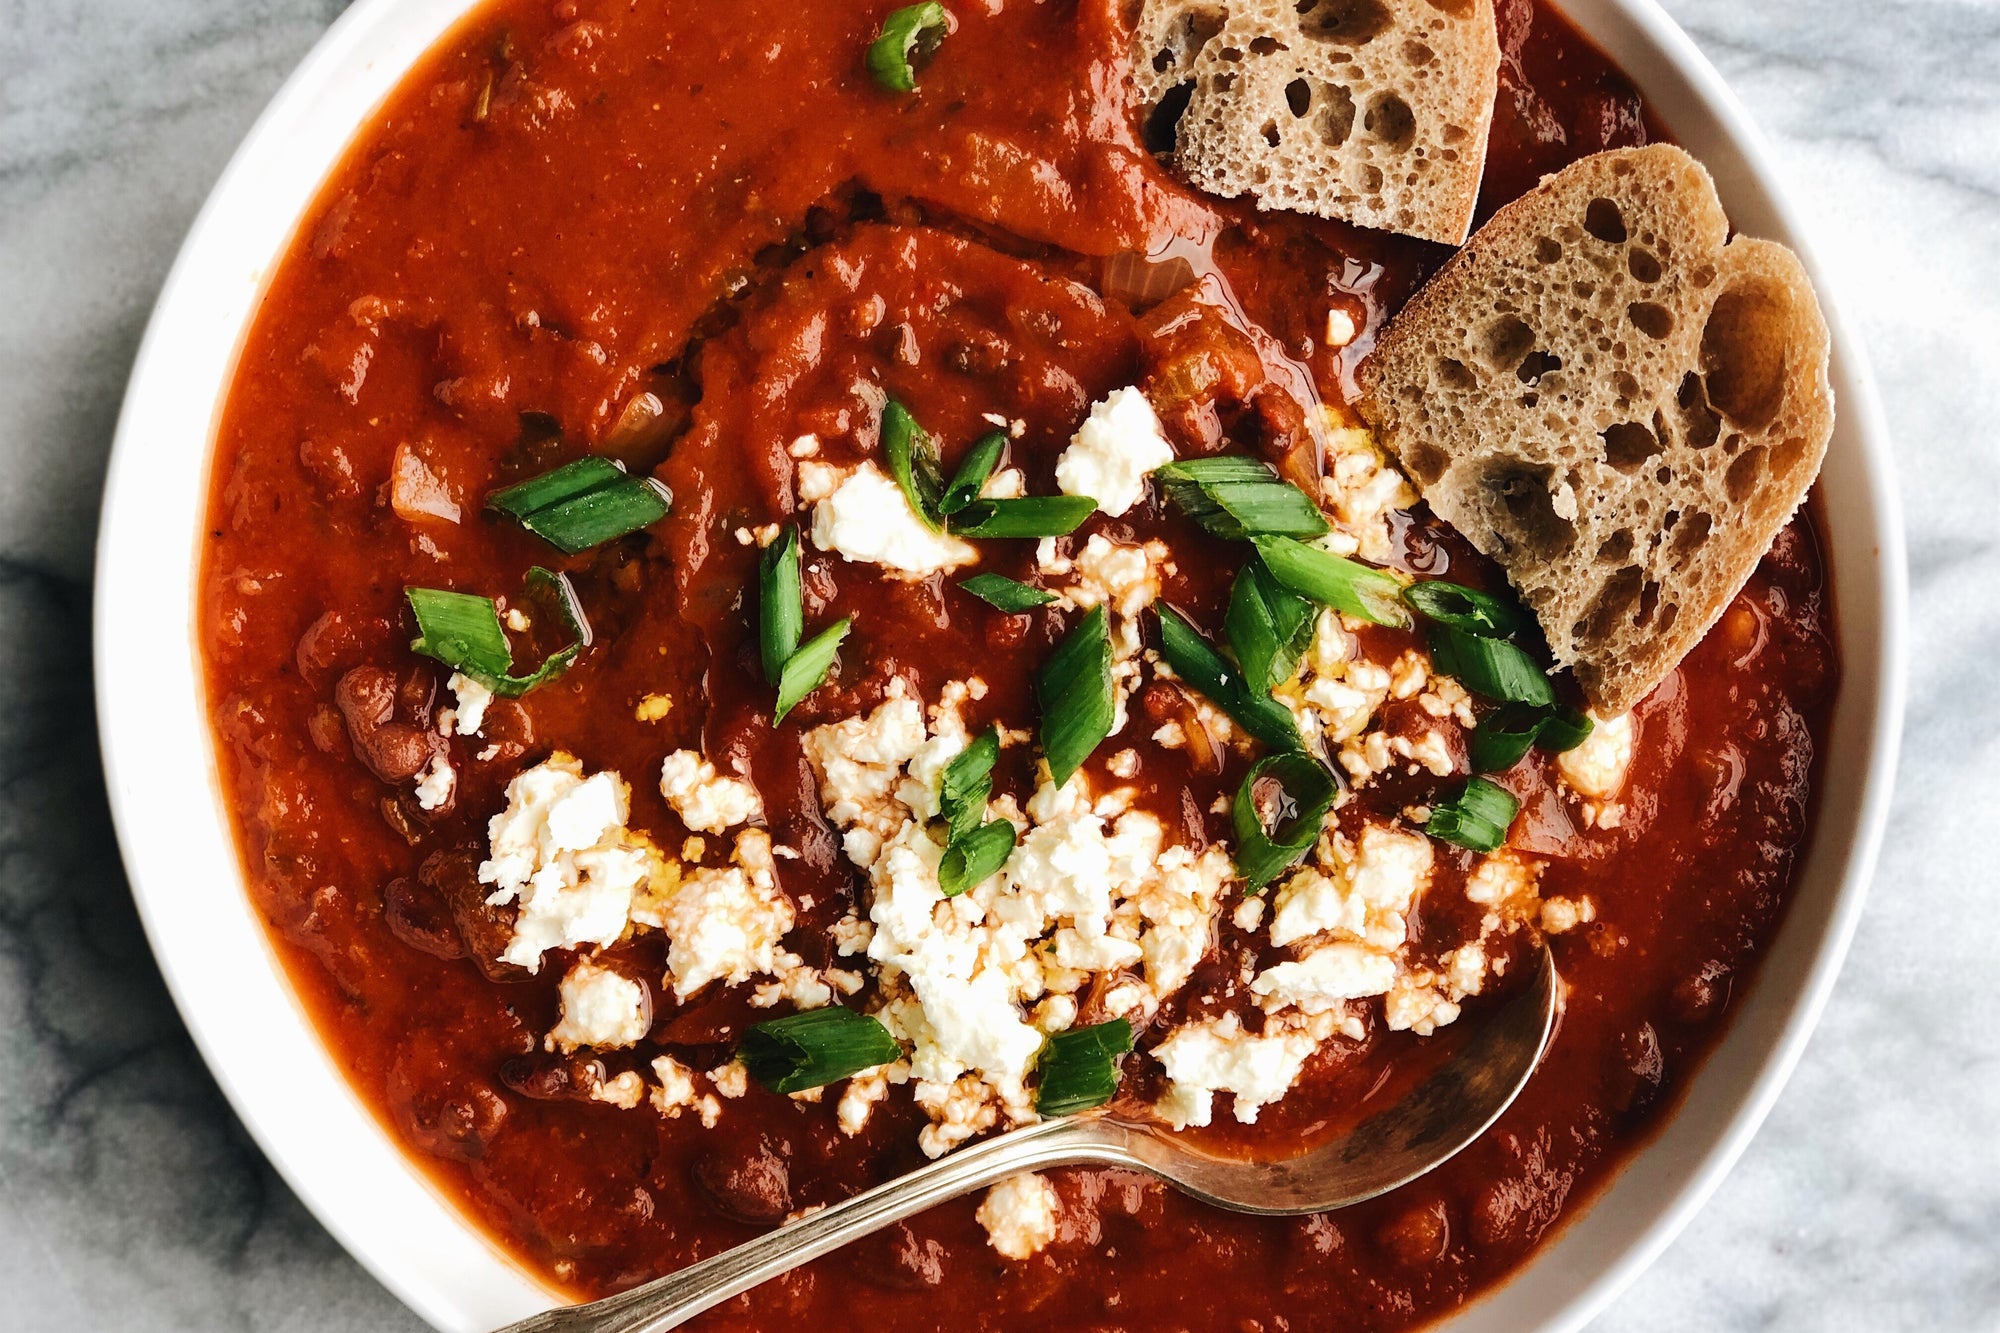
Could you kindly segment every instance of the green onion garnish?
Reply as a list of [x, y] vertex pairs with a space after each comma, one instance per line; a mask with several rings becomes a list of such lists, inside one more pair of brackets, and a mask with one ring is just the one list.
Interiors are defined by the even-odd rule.
[[853, 617], [846, 617], [832, 625], [798, 648], [783, 664], [780, 674], [773, 724], [779, 722], [801, 701], [824, 681], [834, 662], [840, 645], [851, 628]]
[[[1268, 755], [1253, 766], [1238, 789], [1231, 813], [1237, 841], [1233, 860], [1248, 889], [1258, 891], [1303, 857], [1313, 847], [1339, 790], [1336, 778], [1326, 767], [1301, 751]], [[1260, 784], [1277, 783], [1278, 790], [1269, 830], [1257, 797]]]
[[932, 531], [941, 530], [939, 504], [942, 488], [936, 443], [900, 402], [890, 398], [885, 405], [881, 419], [880, 442], [891, 472], [915, 514]]
[[986, 802], [992, 788], [991, 773], [999, 753], [999, 740], [996, 728], [989, 727], [949, 762], [940, 779], [939, 809], [951, 830], [951, 838], [956, 839], [976, 828], [984, 818]]
[[1318, 612], [1312, 603], [1278, 584], [1259, 559], [1251, 559], [1238, 571], [1224, 622], [1225, 633], [1242, 671], [1245, 687], [1255, 694], [1268, 693], [1274, 686], [1290, 678], [1313, 637]]
[[1101, 605], [1092, 609], [1066, 636], [1035, 674], [1034, 687], [1041, 714], [1040, 741], [1054, 784], [1062, 787], [1111, 731], [1115, 713], [1115, 698], [1111, 671], [1112, 651], [1105, 608]]
[[859, 1072], [893, 1062], [902, 1057], [899, 1045], [879, 1020], [837, 1005], [804, 1011], [756, 1024], [745, 1031], [738, 1054], [748, 1073], [773, 1092], [788, 1094], [824, 1086]]
[[1023, 612], [1055, 602], [1059, 598], [1053, 593], [994, 573], [983, 573], [964, 580], [958, 586], [999, 610], [1010, 614]]
[[420, 631], [411, 649], [454, 668], [501, 696], [516, 697], [562, 674], [590, 641], [590, 633], [573, 589], [565, 577], [538, 566], [530, 569], [525, 577], [528, 589], [541, 591], [563, 620], [569, 643], [549, 655], [535, 671], [526, 675], [511, 675], [512, 649], [493, 602], [485, 597], [437, 589], [406, 587], [406, 596]]
[[1425, 832], [1435, 838], [1478, 852], [1493, 852], [1505, 842], [1509, 827], [1519, 808], [1518, 802], [1508, 791], [1485, 779], [1475, 777], [1468, 780], [1461, 794], [1453, 800], [1435, 808], [1425, 826]]
[[885, 19], [879, 35], [866, 52], [865, 65], [877, 84], [888, 91], [908, 93], [916, 89], [914, 65], [929, 57], [949, 32], [950, 16], [942, 5], [933, 1], [898, 8]]
[[1517, 703], [1505, 705], [1482, 720], [1468, 736], [1469, 759], [1474, 770], [1481, 773], [1501, 772], [1514, 766], [1530, 749], [1538, 745], [1555, 753], [1571, 749], [1588, 737], [1593, 725], [1587, 715], [1567, 710], [1551, 710]]
[[1430, 620], [1476, 636], [1500, 638], [1512, 638], [1525, 631], [1530, 622], [1519, 608], [1502, 599], [1469, 587], [1441, 580], [1431, 580], [1415, 584], [1403, 590], [1402, 597], [1406, 603]]
[[1162, 655], [1177, 675], [1217, 705], [1255, 737], [1277, 750], [1297, 750], [1303, 743], [1290, 712], [1267, 693], [1251, 693], [1237, 669], [1220, 655], [1183, 615], [1163, 603], [1156, 609], [1161, 631]]
[[1412, 621], [1399, 600], [1403, 585], [1384, 571], [1284, 537], [1263, 535], [1254, 540], [1260, 557], [1275, 580], [1295, 593], [1371, 623], [1399, 628], [1408, 627]]
[[939, 887], [945, 898], [953, 897], [979, 884], [1001, 869], [1014, 849], [1017, 835], [1014, 826], [1006, 820], [997, 820], [977, 826], [962, 836], [955, 836], [945, 850], [938, 871]]
[[1457, 679], [1468, 691], [1494, 701], [1522, 703], [1551, 708], [1557, 700], [1549, 678], [1525, 651], [1510, 641], [1471, 635], [1445, 624], [1432, 624], [1427, 636], [1434, 669]]
[[1105, 1104], [1115, 1095], [1119, 1074], [1116, 1059], [1134, 1048], [1130, 1023], [1122, 1017], [1089, 1027], [1058, 1032], [1048, 1039], [1039, 1058], [1039, 1081], [1036, 1094], [1036, 1112], [1046, 1117], [1067, 1116]]
[[972, 500], [953, 516], [950, 529], [959, 536], [973, 538], [1041, 538], [1067, 535], [1081, 525], [1096, 510], [1096, 502], [1088, 497], [1064, 495]]
[[759, 625], [761, 660], [766, 683], [779, 684], [784, 667], [797, 650], [803, 634], [803, 608], [798, 531], [795, 526], [788, 526], [779, 539], [759, 552]]
[[1240, 455], [1180, 461], [1162, 466], [1152, 474], [1172, 502], [1213, 535], [1238, 541], [1262, 534], [1311, 537], [1326, 533], [1330, 527], [1312, 499], [1296, 486], [1280, 479], [1267, 464]]
[[993, 472], [1004, 452], [1007, 442], [1006, 433], [994, 431], [976, 441], [966, 455], [950, 482], [944, 489], [939, 502], [940, 513], [946, 516], [954, 515], [979, 497], [981, 490]]
[[611, 460], [594, 456], [582, 458], [531, 479], [490, 494], [487, 506], [506, 514], [565, 553], [572, 555], [639, 530], [667, 515], [672, 499], [665, 486], [649, 478], [633, 478]]

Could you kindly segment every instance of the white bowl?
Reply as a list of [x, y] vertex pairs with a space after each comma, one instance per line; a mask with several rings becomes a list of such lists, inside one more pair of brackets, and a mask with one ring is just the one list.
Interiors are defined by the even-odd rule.
[[[492, 1328], [552, 1304], [551, 1292], [488, 1242], [405, 1157], [351, 1090], [308, 1023], [253, 911], [220, 797], [200, 677], [194, 597], [214, 428], [241, 341], [273, 263], [357, 128], [473, 0], [357, 0], [317, 45], [250, 132], [198, 218], [169, 277], [136, 360], [112, 455], [98, 549], [95, 633], [98, 714], [112, 810], [136, 899], [165, 978], [208, 1064], [252, 1135], [312, 1211], [373, 1274], [435, 1327], [454, 1331]], [[1906, 576], [1887, 434], [1859, 345], [1840, 317], [1833, 288], [1776, 189], [1762, 140], [1710, 64], [1651, 0], [1572, 0], [1569, 13], [1635, 80], [1659, 115], [1714, 175], [1733, 221], [1747, 233], [1787, 240], [1812, 268], [1831, 328], [1839, 419], [1819, 487], [1827, 519], [1843, 675], [1812, 844], [1800, 862], [1788, 915], [1725, 1035], [1669, 1123], [1587, 1210], [1506, 1286], [1444, 1324], [1439, 1333], [1577, 1329], [1644, 1268], [1707, 1197], [1754, 1133], [1796, 1062], [1833, 983], [1863, 902], [1887, 809], [1901, 719]]]

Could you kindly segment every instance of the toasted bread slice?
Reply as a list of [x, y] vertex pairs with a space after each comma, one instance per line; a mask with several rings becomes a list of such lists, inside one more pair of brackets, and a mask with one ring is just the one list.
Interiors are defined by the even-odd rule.
[[1362, 409], [1440, 517], [1500, 564], [1539, 619], [1557, 661], [1572, 668], [1592, 705], [1603, 714], [1622, 713], [1652, 690], [1716, 621], [1802, 500], [1819, 469], [1833, 422], [1828, 331], [1803, 266], [1783, 245], [1728, 235], [1728, 222], [1706, 170], [1679, 148], [1663, 145], [1595, 154], [1570, 166], [1496, 214], [1391, 323], [1361, 373]]
[[1173, 154], [1176, 167], [1192, 184], [1221, 196], [1254, 195], [1263, 208], [1299, 211], [1456, 245], [1463, 241], [1474, 215], [1496, 89], [1499, 53], [1491, 0], [1141, 0], [1134, 36], [1134, 77], [1157, 125], [1177, 118]]

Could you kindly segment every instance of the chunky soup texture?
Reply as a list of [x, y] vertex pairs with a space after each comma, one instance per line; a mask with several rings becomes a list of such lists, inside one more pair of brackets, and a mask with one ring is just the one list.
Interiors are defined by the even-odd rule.
[[[1169, 605], [1218, 637], [1243, 552], [1170, 506], [1129, 460], [1250, 453], [1317, 498], [1334, 524], [1327, 548], [1395, 572], [1505, 591], [1495, 571], [1429, 516], [1347, 406], [1374, 333], [1445, 257], [1442, 247], [1194, 195], [1158, 166], [1129, 86], [1126, 19], [1110, 1], [965, 3], [911, 95], [884, 92], [861, 65], [883, 5], [497, 0], [455, 29], [372, 120], [307, 217], [250, 330], [219, 433], [199, 626], [221, 766], [255, 900], [324, 1040], [386, 1127], [464, 1209], [534, 1272], [582, 1298], [643, 1282], [1034, 1114], [1032, 1069], [1045, 1034], [1122, 1016], [1137, 1034], [1114, 1109], [1164, 1119], [1229, 1150], [1286, 1152], [1371, 1107], [1521, 980], [1546, 936], [1570, 991], [1550, 1058], [1499, 1125], [1444, 1169], [1368, 1205], [1292, 1221], [1222, 1214], [1118, 1170], [1061, 1170], [940, 1208], [720, 1307], [704, 1326], [1408, 1328], [1453, 1310], [1518, 1266], [1671, 1108], [1781, 915], [1837, 672], [1815, 526], [1800, 515], [1711, 634], [1648, 700], [1566, 756], [1535, 752], [1496, 779], [1521, 802], [1506, 847], [1481, 855], [1420, 831], [1468, 773], [1466, 739], [1488, 709], [1430, 664], [1421, 634], [1323, 612], [1279, 701], [1346, 784], [1318, 847], [1259, 896], [1233, 878], [1231, 801], [1261, 746], [1161, 664], [1157, 615]], [[1578, 155], [1660, 136], [1633, 87], [1549, 7], [1501, 0], [1502, 69], [1482, 215]], [[891, 396], [940, 441], [946, 475], [989, 432], [1007, 440], [987, 495], [1093, 494], [1100, 512], [1059, 540], [969, 540], [918, 525], [882, 460], [881, 417]], [[411, 649], [410, 585], [495, 598], [525, 663], [561, 645], [560, 619], [522, 583], [537, 564], [569, 577], [592, 635], [568, 672], [516, 699], [497, 698]], [[589, 453], [666, 484], [673, 512], [647, 530], [569, 557], [483, 506], [488, 493]], [[882, 1016], [903, 1058], [799, 1097], [766, 1091], [733, 1058], [751, 1024], [833, 1001]], [[1066, 785], [1040, 765], [1034, 672], [1094, 607], [1106, 613], [1120, 725]], [[785, 524], [800, 528], [806, 632], [852, 618], [830, 676], [779, 723], [758, 657], [758, 563]], [[944, 904], [936, 894], [936, 775], [989, 724], [1001, 740], [987, 817], [1014, 824], [1020, 844], [1003, 873]], [[1047, 590], [1049, 605], [1009, 615], [958, 586], [992, 572]]]

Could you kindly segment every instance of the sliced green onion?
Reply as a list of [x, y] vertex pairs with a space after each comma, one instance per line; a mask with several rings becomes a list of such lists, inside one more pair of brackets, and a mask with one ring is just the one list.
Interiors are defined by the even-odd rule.
[[1035, 674], [1034, 687], [1041, 714], [1040, 743], [1055, 785], [1062, 786], [1111, 732], [1116, 709], [1111, 669], [1112, 651], [1105, 608], [1101, 605], [1092, 609], [1066, 636]]
[[1157, 469], [1153, 476], [1174, 504], [1213, 535], [1238, 541], [1262, 534], [1313, 537], [1329, 531], [1328, 524], [1312, 499], [1296, 486], [1280, 479], [1267, 464], [1238, 456], [1178, 461]]
[[881, 445], [892, 475], [898, 483], [914, 513], [932, 531], [940, 530], [940, 502], [942, 486], [936, 443], [900, 402], [890, 398], [883, 409], [880, 432]]
[[962, 836], [955, 836], [945, 850], [938, 872], [940, 890], [947, 899], [981, 883], [1001, 869], [1014, 849], [1017, 835], [1014, 826], [1006, 820], [996, 820], [978, 826]]
[[1541, 748], [1553, 753], [1562, 753], [1573, 749], [1582, 744], [1594, 731], [1594, 723], [1588, 715], [1574, 710], [1560, 709], [1545, 718], [1535, 742]]
[[976, 441], [966, 455], [950, 482], [944, 489], [939, 502], [940, 513], [947, 516], [957, 513], [979, 497], [981, 490], [999, 462], [1007, 443], [1006, 433], [994, 431]]
[[1161, 633], [1162, 655], [1177, 674], [1261, 741], [1277, 750], [1297, 750], [1303, 743], [1291, 713], [1267, 693], [1251, 693], [1240, 674], [1180, 612], [1162, 603], [1157, 609]]
[[1478, 590], [1442, 580], [1431, 580], [1412, 585], [1402, 591], [1403, 601], [1430, 620], [1476, 636], [1500, 638], [1512, 638], [1525, 631], [1531, 623], [1522, 611], [1507, 601]]
[[983, 573], [962, 581], [958, 586], [999, 610], [1010, 614], [1023, 612], [1055, 602], [1059, 598], [1053, 593], [994, 573]]
[[[1237, 843], [1233, 856], [1236, 867], [1249, 890], [1261, 889], [1307, 854], [1316, 842], [1340, 787], [1329, 769], [1301, 751], [1268, 755], [1253, 766], [1238, 789], [1231, 812]], [[1260, 784], [1275, 781], [1281, 789], [1269, 830], [1256, 798]]]
[[801, 701], [824, 681], [836, 658], [839, 647], [852, 626], [852, 617], [846, 617], [832, 625], [798, 648], [783, 665], [780, 674], [773, 724], [780, 721]]
[[803, 609], [798, 531], [795, 526], [788, 526], [779, 539], [759, 552], [759, 629], [762, 666], [767, 684], [779, 684], [784, 666], [797, 650], [803, 634]]
[[1587, 715], [1567, 710], [1554, 711], [1525, 704], [1507, 704], [1485, 718], [1468, 735], [1468, 755], [1475, 773], [1501, 772], [1514, 766], [1530, 749], [1537, 746], [1555, 752], [1571, 749], [1588, 737], [1593, 725]]
[[1434, 808], [1424, 832], [1435, 838], [1478, 852], [1492, 852], [1504, 844], [1509, 827], [1519, 808], [1517, 800], [1503, 788], [1483, 778], [1470, 778], [1458, 798]]
[[976, 829], [984, 818], [986, 801], [992, 788], [991, 773], [999, 754], [999, 740], [996, 728], [990, 727], [976, 738], [947, 765], [940, 779], [939, 809], [950, 828], [950, 837], [955, 840]]
[[505, 514], [567, 554], [575, 554], [639, 530], [667, 515], [672, 498], [664, 486], [650, 478], [633, 478], [611, 460], [593, 456], [579, 459], [539, 476], [495, 492], [488, 497], [488, 506]]
[[1260, 557], [1276, 582], [1309, 599], [1371, 623], [1398, 628], [1408, 627], [1412, 621], [1399, 600], [1402, 585], [1387, 572], [1287, 538], [1271, 536], [1254, 539]]
[[526, 584], [530, 592], [539, 591], [557, 609], [570, 642], [549, 655], [536, 670], [523, 676], [511, 674], [512, 650], [493, 602], [485, 597], [437, 589], [406, 587], [406, 598], [418, 623], [418, 637], [412, 641], [412, 649], [454, 668], [503, 697], [517, 697], [562, 674], [590, 641], [590, 633], [573, 588], [565, 577], [538, 566], [527, 571]]
[[1472, 635], [1443, 624], [1432, 624], [1427, 635], [1434, 670], [1457, 679], [1468, 691], [1494, 701], [1522, 703], [1543, 707], [1553, 706], [1557, 700], [1549, 678], [1525, 651], [1509, 641]]
[[738, 1054], [748, 1073], [773, 1092], [788, 1094], [821, 1087], [868, 1069], [894, 1062], [901, 1057], [900, 1047], [882, 1023], [873, 1017], [837, 1005], [804, 1011], [759, 1023], [745, 1031]]
[[953, 516], [951, 530], [959, 536], [974, 538], [1041, 538], [1067, 535], [1081, 525], [1096, 510], [1096, 502], [1088, 496], [1037, 496], [1016, 498], [972, 500]]
[[1105, 1104], [1115, 1095], [1119, 1076], [1117, 1058], [1133, 1049], [1133, 1035], [1129, 1021], [1121, 1017], [1093, 1026], [1059, 1032], [1050, 1036], [1039, 1058], [1039, 1080], [1036, 1095], [1036, 1112], [1046, 1117], [1067, 1116]]
[[1251, 559], [1240, 569], [1234, 584], [1224, 623], [1225, 634], [1241, 669], [1246, 689], [1258, 694], [1268, 693], [1274, 686], [1290, 678], [1313, 637], [1317, 616], [1313, 603], [1277, 583], [1259, 559]]
[[865, 65], [877, 84], [888, 91], [908, 93], [916, 89], [914, 64], [928, 58], [949, 32], [950, 17], [943, 5], [932, 1], [896, 9], [884, 20], [880, 33], [866, 53]]

